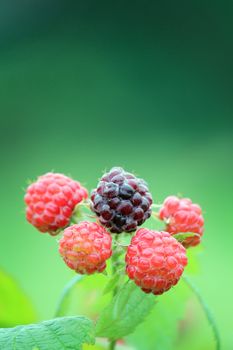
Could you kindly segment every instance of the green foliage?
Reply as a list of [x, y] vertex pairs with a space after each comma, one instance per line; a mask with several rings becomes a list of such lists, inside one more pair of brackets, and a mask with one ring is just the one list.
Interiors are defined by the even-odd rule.
[[183, 233], [178, 233], [173, 235], [174, 239], [175, 238], [181, 243], [187, 238], [193, 237], [195, 236], [199, 236], [198, 234], [190, 232], [187, 232]]
[[11, 327], [16, 325], [34, 322], [36, 318], [34, 309], [31, 303], [27, 297], [21, 289], [13, 279], [8, 275], [2, 271], [0, 271], [0, 327]]
[[113, 340], [121, 338], [133, 332], [136, 327], [141, 323], [152, 309], [155, 303], [155, 296], [146, 294], [141, 291], [140, 288], [130, 281], [124, 284], [124, 285], [115, 296], [108, 306], [101, 313], [96, 326], [96, 336], [107, 337]]
[[94, 326], [91, 320], [84, 317], [66, 317], [62, 318], [58, 318], [40, 323], [26, 326], [20, 326], [13, 328], [0, 329], [0, 346], [1, 350], [54, 350], [66, 350], [70, 349], [77, 350], [81, 350], [83, 342], [84, 343], [94, 344]]
[[137, 350], [173, 350], [175, 341], [177, 340], [178, 330], [178, 323], [184, 316], [184, 312], [186, 303], [185, 302], [189, 294], [187, 286], [186, 287], [181, 280], [176, 287], [158, 298], [158, 302], [153, 310], [142, 325], [140, 325], [134, 333], [127, 337], [128, 342], [133, 345], [136, 346]]

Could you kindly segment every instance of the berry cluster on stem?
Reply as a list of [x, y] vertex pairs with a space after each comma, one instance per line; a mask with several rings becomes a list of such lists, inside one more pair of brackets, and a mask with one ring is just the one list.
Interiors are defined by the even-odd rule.
[[[167, 197], [156, 213], [151, 210], [157, 207], [153, 202], [152, 196], [145, 181], [119, 167], [115, 167], [102, 176], [96, 188], [88, 200], [88, 191], [78, 182], [62, 174], [48, 173], [40, 177], [26, 189], [25, 199], [27, 220], [42, 233], [48, 233], [53, 236], [62, 234], [59, 243], [59, 253], [68, 267], [80, 274], [87, 274], [100, 273], [105, 270], [108, 259], [112, 259], [112, 274], [122, 273], [122, 259], [119, 259], [118, 249], [125, 253], [124, 273], [145, 293], [162, 294], [178, 283], [187, 263], [186, 249], [198, 245], [203, 234], [204, 221], [201, 207], [187, 198], [179, 198], [175, 196]], [[164, 222], [164, 230], [160, 231], [140, 227], [149, 219], [152, 214]], [[132, 236], [130, 243], [123, 247], [118, 243], [118, 237], [124, 233]], [[116, 341], [110, 341], [109, 349], [114, 349]], [[118, 284], [113, 290], [113, 295], [117, 294]], [[86, 213], [86, 210], [92, 210], [92, 215]], [[181, 242], [178, 238], [179, 234], [183, 234]]]

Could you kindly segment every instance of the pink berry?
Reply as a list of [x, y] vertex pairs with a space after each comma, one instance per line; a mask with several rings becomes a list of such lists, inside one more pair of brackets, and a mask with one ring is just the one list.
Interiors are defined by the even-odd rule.
[[68, 177], [62, 174], [52, 173], [48, 173], [39, 177], [37, 181], [31, 184], [27, 189], [24, 199], [27, 207], [26, 210], [26, 216], [27, 220], [41, 232], [47, 232], [52, 235], [56, 235], [58, 229], [66, 227], [69, 222], [75, 207], [79, 203], [88, 196], [87, 190], [81, 186], [79, 182], [75, 181]]
[[181, 199], [175, 196], [168, 196], [165, 200], [159, 212], [159, 216], [161, 220], [165, 221], [166, 225], [166, 231], [172, 234], [183, 233], [187, 232], [196, 233], [196, 236], [192, 237], [188, 237], [181, 243], [186, 247], [195, 246], [199, 244], [201, 240], [203, 233], [204, 220], [202, 215], [202, 211], [199, 205], [193, 203], [190, 199], [186, 198]]
[[142, 228], [137, 231], [130, 244], [127, 250], [126, 257], [126, 272], [131, 280], [132, 279], [145, 293], [152, 293], [156, 295], [162, 294], [176, 284], [179, 280], [187, 263], [186, 250], [180, 243], [167, 232], [160, 232]]
[[112, 242], [112, 238], [105, 228], [96, 223], [83, 221], [78, 224], [69, 227], [65, 229], [62, 237], [59, 243], [59, 252], [67, 266], [81, 274], [92, 274], [96, 272], [102, 272], [106, 267], [106, 260], [110, 258], [112, 254], [112, 250], [111, 246]]

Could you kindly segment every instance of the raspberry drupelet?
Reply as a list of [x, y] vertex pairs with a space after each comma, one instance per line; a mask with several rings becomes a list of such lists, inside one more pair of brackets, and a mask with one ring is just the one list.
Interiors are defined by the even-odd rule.
[[145, 181], [124, 170], [119, 167], [114, 167], [107, 173], [103, 175], [96, 189], [92, 192], [91, 199], [92, 202], [91, 207], [92, 211], [96, 213], [99, 218], [100, 223], [109, 229], [112, 233], [131, 232], [136, 230], [138, 226], [142, 225], [151, 215], [151, 211], [152, 197], [148, 189], [148, 187]]
[[68, 224], [72, 215], [76, 205], [88, 197], [88, 193], [86, 189], [80, 185], [80, 183], [62, 174], [54, 173], [48, 173], [39, 177], [37, 181], [31, 184], [27, 189], [24, 199], [27, 206], [26, 211], [26, 216], [27, 220], [41, 232], [47, 232], [52, 235], [57, 235], [57, 230], [66, 227]]
[[105, 228], [96, 223], [83, 221], [78, 224], [70, 226], [64, 230], [63, 236], [60, 240], [59, 245], [59, 252], [67, 266], [81, 274], [92, 274], [96, 272], [102, 272], [106, 267], [106, 260], [110, 258], [112, 254], [112, 250], [111, 246], [112, 242], [112, 238]]
[[183, 272], [184, 268], [187, 264], [186, 250], [180, 243], [167, 232], [160, 232], [142, 228], [140, 228], [132, 239], [127, 251], [125, 261], [126, 259], [126, 272], [129, 278], [135, 282], [145, 293], [152, 293], [156, 295], [162, 294], [173, 286], [177, 284]]
[[186, 248], [191, 246], [195, 246], [200, 243], [204, 228], [204, 221], [201, 208], [198, 204], [194, 204], [190, 199], [186, 198], [179, 198], [175, 196], [168, 196], [165, 200], [159, 212], [159, 218], [166, 223], [166, 231], [170, 233], [170, 234], [185, 233], [185, 232], [196, 233], [196, 235], [192, 237], [187, 237], [182, 243]]

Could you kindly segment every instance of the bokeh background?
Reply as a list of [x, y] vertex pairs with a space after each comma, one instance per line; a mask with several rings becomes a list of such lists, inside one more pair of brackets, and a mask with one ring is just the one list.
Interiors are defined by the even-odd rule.
[[[103, 170], [115, 165], [120, 165], [146, 179], [157, 203], [161, 203], [166, 195], [178, 193], [190, 197], [204, 208], [206, 227], [202, 250], [198, 256], [199, 269], [192, 277], [212, 311], [220, 331], [223, 349], [233, 350], [232, 300], [233, 281], [232, 276], [233, 221], [232, 217], [233, 179], [233, 121], [232, 117], [233, 97], [233, 1], [209, 1], [205, 0], [175, 1], [65, 1], [40, 0], [18, 2], [2, 0], [0, 6], [0, 103], [1, 197], [0, 204], [1, 228], [0, 261], [1, 268], [15, 278], [34, 303], [39, 320], [53, 317], [57, 299], [64, 285], [72, 275], [58, 257], [56, 240], [38, 232], [25, 221], [23, 195], [28, 179], [34, 179], [39, 175], [52, 170], [71, 175], [90, 189], [94, 187]], [[211, 331], [198, 304], [192, 309], [194, 321], [175, 349], [214, 350]]]

